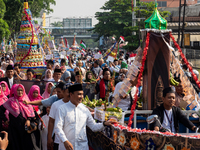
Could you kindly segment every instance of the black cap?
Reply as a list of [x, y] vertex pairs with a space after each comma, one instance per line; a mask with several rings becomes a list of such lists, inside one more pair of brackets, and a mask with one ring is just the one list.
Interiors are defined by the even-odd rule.
[[13, 70], [13, 66], [12, 65], [8, 65], [6, 69], [7, 70]]
[[56, 88], [61, 88], [59, 89], [64, 90], [65, 83], [61, 82], [59, 82], [56, 86]]
[[69, 92], [72, 93], [76, 91], [82, 91], [83, 90], [82, 85], [83, 84], [73, 84], [75, 85], [71, 85], [69, 88]]
[[174, 89], [172, 87], [168, 87], [164, 89], [163, 92], [163, 97], [166, 97], [167, 93], [175, 93]]
[[54, 71], [54, 74], [56, 72], [61, 73], [61, 69], [57, 69], [57, 67]]

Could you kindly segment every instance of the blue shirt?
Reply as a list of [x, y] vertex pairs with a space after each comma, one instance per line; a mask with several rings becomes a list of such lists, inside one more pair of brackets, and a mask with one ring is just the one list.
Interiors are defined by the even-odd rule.
[[46, 99], [41, 101], [42, 105], [46, 107], [52, 106], [51, 105], [55, 102], [59, 100], [60, 99], [56, 96], [58, 95], [52, 95], [52, 96]]

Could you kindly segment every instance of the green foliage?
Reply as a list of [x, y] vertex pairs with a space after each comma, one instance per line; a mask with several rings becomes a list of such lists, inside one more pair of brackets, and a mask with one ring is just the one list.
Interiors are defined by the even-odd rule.
[[[23, 4], [24, 0], [4, 0], [6, 6], [6, 10], [4, 18], [9, 25], [9, 28], [12, 36], [18, 33], [20, 29], [22, 13], [23, 8]], [[29, 7], [32, 13], [32, 16], [35, 17], [39, 17], [41, 11], [47, 11], [45, 12], [49, 13], [54, 11], [50, 8], [50, 4], [54, 4], [55, 6], [55, 0], [29, 0]]]
[[10, 34], [9, 27], [6, 21], [4, 20], [3, 19], [4, 15], [6, 11], [6, 7], [4, 1], [2, 0], [0, 0], [0, 40], [1, 42], [4, 37], [6, 38], [4, 39], [8, 39]]
[[7, 23], [5, 23], [7, 22], [2, 19], [0, 19], [0, 41], [2, 41], [5, 36], [5, 39], [8, 39], [10, 34], [9, 27]]
[[59, 21], [57, 22], [51, 23], [51, 26], [56, 27], [63, 27], [63, 22]]
[[6, 10], [6, 8], [5, 4], [3, 0], [0, 0], [0, 19], [4, 17], [4, 14]]
[[[96, 24], [93, 30], [94, 32], [99, 34], [98, 40], [101, 36], [109, 37], [110, 36], [115, 36], [117, 40], [120, 36], [124, 36], [126, 41], [128, 41], [128, 45], [124, 48], [128, 50], [133, 50], [137, 48], [139, 45], [139, 29], [143, 29], [144, 27], [144, 20], [140, 20], [140, 22], [137, 21], [136, 26], [132, 28], [132, 5], [131, 0], [109, 0], [100, 8], [104, 11], [102, 12], [96, 12], [95, 16], [99, 22]], [[155, 4], [152, 1], [151, 3], [137, 2], [138, 7], [134, 8], [134, 11], [137, 18], [144, 18], [146, 19], [151, 16], [152, 12], [153, 14]], [[159, 11], [162, 17], [167, 17], [169, 13], [170, 12], [166, 11], [161, 12]], [[136, 32], [136, 35], [132, 35], [133, 32]]]

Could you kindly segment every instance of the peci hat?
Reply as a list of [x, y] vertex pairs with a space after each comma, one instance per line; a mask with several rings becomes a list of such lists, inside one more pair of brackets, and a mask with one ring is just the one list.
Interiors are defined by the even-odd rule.
[[73, 84], [75, 85], [71, 85], [69, 88], [69, 92], [72, 93], [76, 91], [82, 91], [83, 90], [82, 85], [83, 84]]
[[6, 69], [7, 70], [13, 70], [13, 66], [12, 65], [8, 65]]

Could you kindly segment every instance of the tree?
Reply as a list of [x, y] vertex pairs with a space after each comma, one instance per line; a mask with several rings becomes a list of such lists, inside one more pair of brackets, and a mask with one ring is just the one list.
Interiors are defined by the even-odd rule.
[[[132, 5], [131, 0], [109, 0], [100, 8], [105, 11], [103, 12], [96, 12], [95, 16], [99, 22], [95, 25], [94, 29], [91, 29], [95, 31], [94, 32], [99, 34], [98, 40], [102, 36], [106, 37], [111, 36], [115, 36], [117, 40], [120, 36], [124, 36], [126, 41], [130, 43], [124, 48], [128, 50], [133, 50], [137, 48], [139, 45], [139, 30], [140, 28], [144, 28], [144, 20], [137, 22], [136, 26], [132, 27]], [[138, 19], [138, 17], [146, 18], [150, 17], [154, 10], [154, 6], [155, 6], [153, 2], [149, 3], [140, 2], [136, 2], [138, 7], [134, 8], [134, 11]], [[160, 12], [160, 13], [164, 18], [168, 16], [169, 12], [167, 11]], [[137, 35], [132, 35], [132, 34], [135, 30], [136, 34]]]
[[59, 21], [57, 22], [51, 23], [51, 26], [56, 27], [63, 27], [63, 22]]
[[0, 0], [0, 40], [1, 42], [4, 37], [6, 38], [4, 39], [8, 39], [10, 34], [9, 27], [6, 21], [4, 20], [3, 19], [4, 15], [6, 11], [6, 7], [4, 2], [2, 1], [4, 0]]
[[[4, 0], [6, 7], [7, 8], [5, 13], [4, 20], [9, 24], [9, 28], [12, 36], [20, 31], [21, 19], [22, 15], [23, 5], [24, 0]], [[47, 11], [45, 12], [49, 13], [54, 11], [50, 8], [50, 4], [54, 4], [55, 6], [55, 0], [29, 0], [29, 7], [31, 11], [33, 17], [39, 17], [41, 11]]]

